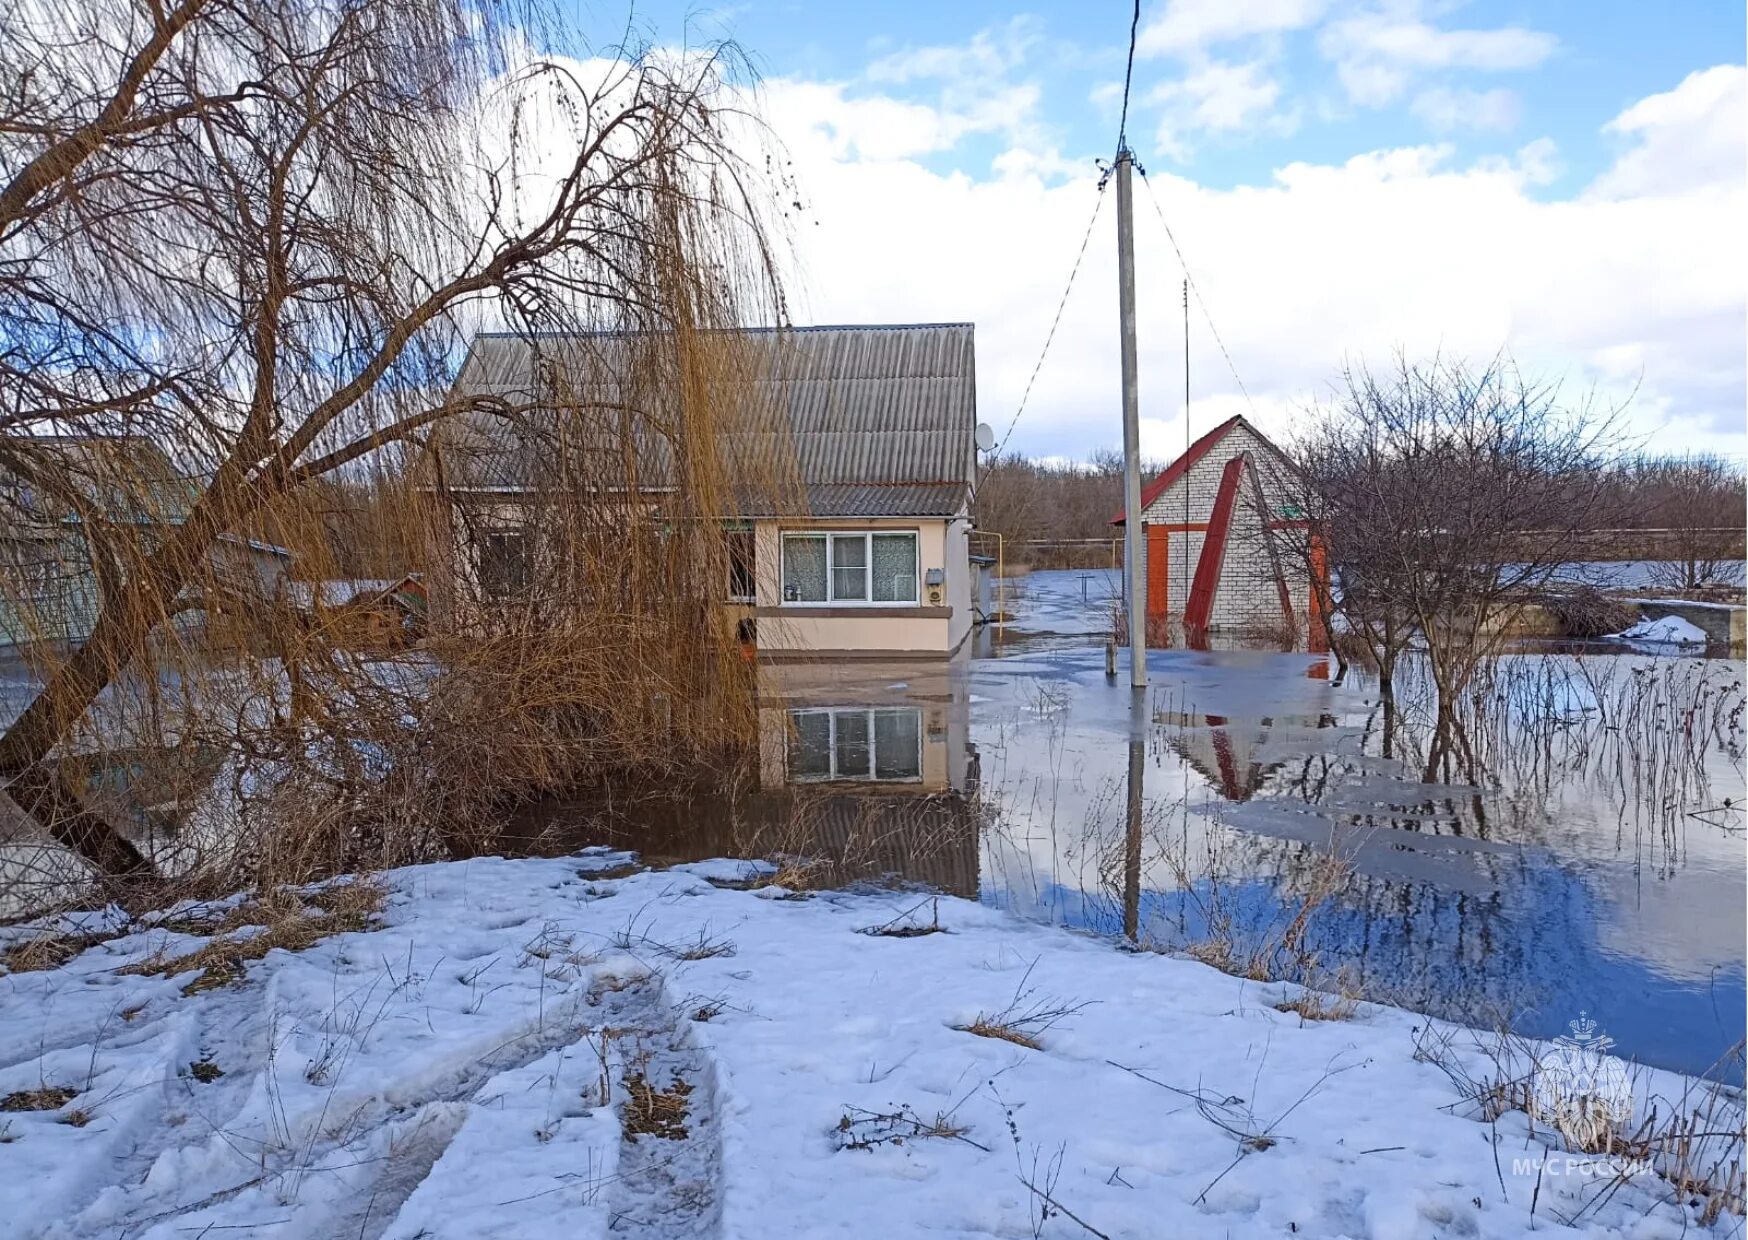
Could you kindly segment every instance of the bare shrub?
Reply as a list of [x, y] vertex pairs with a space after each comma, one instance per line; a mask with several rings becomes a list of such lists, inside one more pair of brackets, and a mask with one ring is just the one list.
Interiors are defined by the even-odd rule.
[[987, 1147], [969, 1139], [970, 1126], [956, 1121], [950, 1112], [938, 1112], [932, 1120], [924, 1121], [908, 1104], [890, 1112], [876, 1112], [849, 1106], [831, 1132], [837, 1149], [870, 1150], [882, 1145], [903, 1145], [907, 1142], [925, 1138], [963, 1141], [987, 1152]]
[[1286, 483], [1310, 524], [1285, 536], [1302, 562], [1314, 564], [1325, 556], [1338, 590], [1329, 601], [1351, 636], [1369, 647], [1386, 695], [1391, 692], [1397, 661], [1412, 640], [1424, 645], [1443, 711], [1452, 712], [1478, 667], [1497, 652], [1516, 614], [1548, 586], [1561, 566], [1575, 558], [1581, 534], [1602, 524], [1610, 495], [1604, 465], [1612, 458], [1617, 411], [1566, 401], [1558, 387], [1529, 380], [1503, 357], [1480, 367], [1438, 356], [1423, 364], [1400, 357], [1386, 373], [1350, 367], [1335, 405], [1320, 411], [1294, 446]]
[[1639, 615], [1637, 608], [1622, 600], [1604, 594], [1593, 587], [1580, 587], [1569, 591], [1551, 591], [1541, 596], [1538, 601], [1551, 615], [1564, 636], [1580, 639], [1592, 639], [1622, 632], [1637, 622]]
[[1744, 1044], [1738, 1043], [1707, 1075], [1682, 1079], [1678, 1094], [1660, 1093], [1640, 1064], [1610, 1059], [1603, 1061], [1611, 1070], [1605, 1085], [1581, 1083], [1580, 1089], [1548, 1089], [1550, 1049], [1500, 1027], [1491, 1032], [1428, 1024], [1418, 1031], [1415, 1058], [1443, 1069], [1458, 1093], [1460, 1108], [1489, 1125], [1511, 1111], [1526, 1115], [1532, 1132], [1570, 1152], [1607, 1158], [1619, 1168], [1612, 1177], [1597, 1176], [1597, 1189], [1565, 1222], [1574, 1226], [1633, 1177], [1637, 1168], [1648, 1167], [1666, 1183], [1670, 1201], [1693, 1210], [1706, 1227], [1726, 1214], [1743, 1215], [1748, 1197], [1744, 1102], [1740, 1089], [1715, 1079], [1730, 1067], [1740, 1072]]

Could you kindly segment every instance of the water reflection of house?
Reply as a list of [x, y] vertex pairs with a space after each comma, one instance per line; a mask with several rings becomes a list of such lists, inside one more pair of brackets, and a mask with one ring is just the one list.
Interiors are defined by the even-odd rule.
[[867, 876], [894, 875], [968, 897], [976, 895], [979, 853], [978, 760], [969, 738], [968, 710], [961, 667], [923, 664], [868, 680], [868, 671], [804, 664], [762, 668], [760, 691], [760, 785], [781, 806], [804, 852], [832, 859], [850, 872]]
[[971, 743], [963, 666], [929, 660], [907, 668], [884, 664], [871, 679], [869, 667], [811, 664], [761, 665], [759, 684], [759, 747], [756, 786], [732, 794], [615, 799], [598, 797], [527, 807], [510, 826], [511, 845], [519, 851], [566, 852], [590, 843], [637, 849], [651, 863], [722, 857], [798, 856], [826, 862], [841, 880], [894, 878], [969, 897], [977, 895], [983, 811], [978, 800], [979, 760]]
[[1177, 712], [1155, 712], [1154, 721], [1174, 729], [1168, 744], [1225, 800], [1235, 802], [1249, 801], [1270, 786], [1271, 776], [1287, 765], [1292, 754], [1282, 746], [1284, 738], [1275, 736], [1276, 728], [1331, 727], [1336, 722], [1331, 715], [1244, 718]]
[[795, 785], [875, 787], [892, 792], [967, 792], [976, 783], [975, 752], [969, 742], [969, 721], [961, 668], [956, 665], [924, 665], [893, 671], [869, 680], [869, 669], [816, 664], [762, 666], [759, 681], [760, 783], [767, 788]]
[[1176, 728], [1170, 740], [1171, 748], [1199, 773], [1222, 798], [1235, 802], [1248, 801], [1263, 789], [1268, 773], [1281, 764], [1279, 758], [1266, 763], [1259, 756], [1268, 738], [1269, 721], [1243, 721], [1236, 727], [1224, 716], [1172, 714], [1155, 718]]

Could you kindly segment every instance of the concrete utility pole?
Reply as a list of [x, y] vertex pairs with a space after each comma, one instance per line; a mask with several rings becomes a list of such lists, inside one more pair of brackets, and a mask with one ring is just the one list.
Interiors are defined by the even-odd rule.
[[1146, 688], [1147, 680], [1145, 653], [1145, 550], [1141, 503], [1134, 257], [1131, 178], [1132, 154], [1124, 145], [1116, 154], [1119, 297], [1123, 415], [1125, 526], [1125, 597], [1130, 650], [1130, 677], [1132, 689]]

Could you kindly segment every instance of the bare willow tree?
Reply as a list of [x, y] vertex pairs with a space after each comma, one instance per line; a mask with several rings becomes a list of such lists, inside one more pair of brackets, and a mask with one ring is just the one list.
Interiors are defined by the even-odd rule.
[[1582, 535], [1603, 520], [1616, 415], [1585, 400], [1570, 406], [1557, 386], [1536, 383], [1502, 358], [1480, 368], [1442, 357], [1422, 363], [1399, 358], [1387, 373], [1352, 367], [1343, 374], [1345, 391], [1331, 406], [1318, 410], [1293, 449], [1299, 505], [1311, 519], [1300, 554], [1326, 554], [1336, 587], [1330, 603], [1376, 662], [1387, 695], [1401, 654], [1414, 642], [1424, 647], [1442, 718], [1449, 719], [1480, 665], [1500, 649], [1514, 619], [1576, 554]]
[[[134, 674], [155, 687], [179, 611], [217, 608], [213, 547], [399, 445], [411, 444], [460, 412], [509, 417], [525, 411], [500, 394], [450, 392], [468, 337], [483, 323], [519, 330], [652, 329], [675, 335], [782, 311], [767, 235], [767, 168], [743, 157], [748, 127], [735, 108], [744, 68], [728, 46], [671, 57], [625, 48], [589, 60], [563, 57], [563, 34], [537, 14], [471, 0], [75, 0], [60, 5], [7, 5], [0, 19], [0, 426], [6, 434], [0, 468], [41, 506], [90, 516], [82, 531], [100, 586], [92, 626], [70, 652], [43, 665], [41, 687], [0, 736], [0, 771], [16, 804], [104, 875], [141, 874], [152, 860], [87, 803], [60, 758], [117, 681]], [[98, 484], [68, 473], [62, 443], [96, 439], [140, 445], [111, 459], [169, 461], [174, 486], [156, 469], [108, 467]]]

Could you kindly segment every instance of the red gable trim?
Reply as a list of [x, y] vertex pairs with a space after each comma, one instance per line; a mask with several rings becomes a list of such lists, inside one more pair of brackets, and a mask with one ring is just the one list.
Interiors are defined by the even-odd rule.
[[[1214, 447], [1235, 427], [1244, 421], [1242, 415], [1235, 415], [1194, 441], [1189, 448], [1142, 490], [1141, 503], [1143, 513], [1155, 499], [1179, 479]], [[1120, 511], [1111, 521], [1112, 525], [1124, 525], [1126, 513]]]

